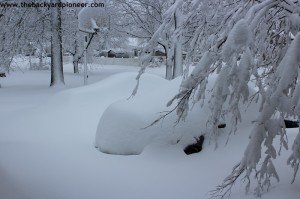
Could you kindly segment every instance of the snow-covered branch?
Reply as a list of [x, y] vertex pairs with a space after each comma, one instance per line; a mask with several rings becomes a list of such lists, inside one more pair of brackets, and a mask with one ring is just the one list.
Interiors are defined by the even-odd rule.
[[[188, 65], [197, 62], [192, 72], [187, 71], [178, 93], [168, 104], [168, 106], [176, 101], [178, 119], [184, 119], [189, 111], [190, 103], [203, 102], [209, 102], [211, 112], [207, 124], [207, 130], [209, 136], [217, 140], [218, 134], [216, 130], [219, 123], [223, 118], [231, 117], [232, 128], [230, 132], [236, 132], [238, 123], [243, 119], [240, 110], [240, 104], [253, 102], [249, 90], [249, 84], [251, 80], [258, 90], [257, 95], [260, 100], [261, 108], [252, 130], [249, 143], [245, 151], [244, 156], [232, 173], [216, 191], [213, 195], [222, 197], [229, 193], [234, 182], [241, 176], [249, 180], [245, 190], [249, 190], [251, 174], [255, 172], [257, 187], [254, 191], [258, 196], [270, 187], [272, 177], [280, 181], [272, 160], [276, 158], [282, 147], [287, 148], [287, 144], [284, 120], [285, 116], [300, 117], [300, 88], [299, 84], [300, 46], [300, 30], [299, 15], [300, 3], [296, 1], [284, 0], [286, 1], [270, 0], [253, 1], [248, 0], [240, 1], [226, 0], [221, 2], [196, 0], [187, 2], [182, 0], [175, 2], [171, 8], [164, 14], [165, 20], [151, 39], [148, 47], [153, 46], [172, 22], [171, 14], [178, 4], [187, 11], [178, 33], [188, 33], [188, 42], [189, 46], [186, 61]], [[294, 170], [295, 177], [299, 166], [299, 134], [293, 143], [293, 152], [288, 161]], [[219, 75], [209, 98], [206, 100], [207, 81], [210, 75]], [[274, 147], [273, 141], [278, 135], [281, 144], [279, 149]], [[265, 147], [266, 156], [262, 158], [262, 151]], [[256, 168], [262, 162], [260, 169]], [[218, 191], [224, 193], [219, 195]]]

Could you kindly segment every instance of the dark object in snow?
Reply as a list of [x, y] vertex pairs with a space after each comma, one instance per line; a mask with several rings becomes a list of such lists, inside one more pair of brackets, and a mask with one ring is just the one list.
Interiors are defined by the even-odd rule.
[[166, 53], [163, 52], [159, 50], [157, 50], [154, 52], [154, 56], [166, 56]]
[[223, 124], [219, 124], [218, 127], [219, 128], [225, 128], [226, 126], [226, 124], [224, 122]]
[[109, 50], [108, 53], [108, 57], [112, 58], [116, 57], [116, 54], [113, 50]]
[[197, 153], [201, 151], [202, 150], [202, 146], [204, 141], [204, 135], [201, 135], [199, 138], [195, 138], [197, 142], [192, 144], [185, 147], [184, 152], [188, 155], [195, 153]]
[[6, 77], [6, 74], [2, 72], [0, 73], [0, 77]]
[[286, 128], [298, 128], [299, 126], [299, 121], [284, 120], [284, 121]]

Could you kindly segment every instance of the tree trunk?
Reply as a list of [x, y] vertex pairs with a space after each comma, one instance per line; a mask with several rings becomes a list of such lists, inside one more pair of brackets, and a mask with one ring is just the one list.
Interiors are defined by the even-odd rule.
[[180, 41], [179, 41], [175, 44], [174, 55], [174, 68], [173, 79], [179, 76], [183, 75], [183, 68], [182, 51], [182, 46]]
[[[53, 9], [51, 13], [51, 28], [52, 32], [51, 41], [51, 81], [50, 86], [61, 85], [59, 84], [64, 84], [63, 68], [62, 49], [62, 41], [61, 20], [61, 8], [57, 6], [58, 7], [51, 8]], [[61, 3], [61, 0], [51, 0], [51, 3]]]
[[[179, 76], [183, 75], [183, 67], [182, 50], [182, 36], [180, 35], [175, 45], [174, 52], [174, 66], [173, 75], [173, 79]], [[182, 22], [182, 18], [181, 11], [178, 9], [175, 13], [175, 30], [176, 30], [181, 27]]]
[[78, 64], [79, 61], [77, 56], [75, 56], [77, 55], [73, 56], [73, 65], [74, 73], [77, 74], [79, 73], [79, 69]]
[[[167, 80], [171, 80], [173, 78], [173, 74], [172, 59], [173, 58], [169, 57], [170, 53], [170, 50], [168, 46], [160, 44], [163, 46], [165, 52], [166, 58], [166, 73], [165, 77]], [[168, 35], [166, 35], [166, 40], [168, 39]]]
[[172, 80], [173, 78], [173, 68], [172, 63], [173, 65], [172, 60], [173, 59], [168, 56], [168, 53], [166, 53], [166, 79], [168, 80]]
[[43, 52], [44, 48], [43, 50], [43, 45], [40, 41], [39, 43], [39, 47], [40, 47], [38, 56], [39, 58], [39, 68], [42, 68], [43, 66]]
[[[73, 70], [75, 74], [79, 74], [79, 66], [78, 68], [79, 61], [81, 58], [81, 56], [79, 54], [79, 48], [77, 40], [75, 38], [74, 45], [74, 53], [72, 53], [73, 59]], [[75, 35], [76, 37], [77, 32]]]

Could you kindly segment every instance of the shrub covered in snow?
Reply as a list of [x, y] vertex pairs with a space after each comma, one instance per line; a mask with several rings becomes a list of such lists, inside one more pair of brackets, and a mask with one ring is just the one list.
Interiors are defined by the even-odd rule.
[[[156, 142], [163, 142], [170, 145], [179, 143], [183, 151], [186, 146], [195, 142], [195, 138], [199, 137], [203, 134], [209, 134], [207, 127], [207, 121], [209, 118], [209, 105], [206, 101], [203, 106], [195, 105], [191, 111], [186, 117], [184, 122], [179, 122], [176, 113], [171, 111], [175, 106], [167, 108], [166, 105], [169, 100], [176, 91], [182, 80], [179, 78], [169, 81], [153, 76], [147, 75], [146, 79], [141, 79], [141, 86], [157, 84], [157, 87], [149, 89], [143, 89], [143, 95], [139, 94], [132, 98], [115, 102], [108, 107], [103, 114], [98, 125], [97, 133], [95, 141], [95, 146], [101, 151], [108, 154], [129, 155], [138, 154], [142, 153], [145, 147]], [[252, 110], [248, 110], [246, 105], [241, 105], [241, 110], [247, 110], [245, 122], [240, 125], [249, 126], [254, 119], [258, 110], [255, 106], [251, 106]], [[219, 128], [218, 133], [228, 134], [233, 125], [227, 125], [226, 128]], [[210, 77], [207, 87], [211, 89], [215, 81], [215, 77]], [[160, 122], [156, 119], [160, 117], [164, 118]], [[224, 122], [230, 124], [230, 119]], [[228, 105], [228, 100], [224, 104]], [[206, 95], [210, 95], [208, 91]], [[157, 122], [157, 125], [152, 125]], [[169, 113], [167, 117], [164, 116]]]

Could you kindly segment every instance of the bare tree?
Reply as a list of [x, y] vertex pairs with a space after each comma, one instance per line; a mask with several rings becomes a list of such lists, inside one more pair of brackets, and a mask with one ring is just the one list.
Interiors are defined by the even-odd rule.
[[[14, 56], [20, 54], [26, 55], [27, 54], [34, 55], [34, 48], [38, 54], [39, 62], [39, 67], [42, 67], [43, 63], [43, 58], [45, 54], [46, 48], [48, 44], [51, 37], [50, 23], [50, 19], [51, 11], [47, 9], [38, 7], [2, 7], [0, 10], [1, 15], [0, 19], [1, 27], [5, 27], [0, 30], [0, 35], [3, 40], [0, 45], [2, 50], [1, 49], [0, 55], [6, 58], [5, 60], [10, 60], [9, 62], [1, 65], [6, 67], [6, 71], [10, 68], [10, 64], [12, 61]], [[40, 2], [40, 0], [36, 0], [32, 2]]]
[[152, 51], [156, 48], [157, 45], [162, 45], [164, 48], [167, 55], [166, 60], [166, 79], [170, 80], [174, 78], [183, 74], [182, 46], [183, 40], [184, 38], [182, 26], [183, 18], [184, 18], [183, 11], [182, 2], [178, 1], [166, 1], [167, 6], [166, 10], [162, 16], [162, 21], [161, 25], [157, 28], [155, 32], [147, 44], [144, 48], [143, 53], [144, 67], [147, 67], [147, 63], [152, 59], [147, 52]]
[[83, 50], [83, 36], [80, 32], [78, 28], [78, 17], [79, 9], [73, 8], [71, 9], [64, 9], [62, 13], [63, 17], [62, 24], [62, 33], [63, 49], [67, 52], [71, 54], [73, 58], [72, 62], [73, 64], [73, 69], [74, 73], [79, 73], [79, 62], [82, 56]]

